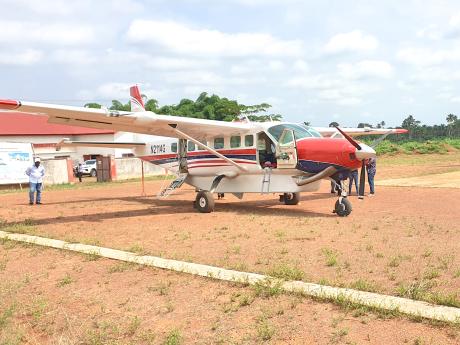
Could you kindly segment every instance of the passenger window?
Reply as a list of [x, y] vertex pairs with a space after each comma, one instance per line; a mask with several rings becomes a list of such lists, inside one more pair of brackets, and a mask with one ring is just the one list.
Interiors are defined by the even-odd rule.
[[190, 141], [188, 141], [188, 152], [190, 152], [195, 151], [196, 147], [194, 142]]
[[241, 136], [231, 136], [230, 141], [230, 147], [233, 148], [237, 148], [241, 146]]
[[252, 147], [254, 144], [254, 140], [253, 135], [246, 135], [245, 138], [245, 146], [248, 147]]
[[171, 151], [176, 153], [177, 151], [177, 143], [171, 143]]
[[214, 148], [216, 149], [220, 149], [224, 148], [224, 138], [220, 137], [222, 138], [214, 138]]

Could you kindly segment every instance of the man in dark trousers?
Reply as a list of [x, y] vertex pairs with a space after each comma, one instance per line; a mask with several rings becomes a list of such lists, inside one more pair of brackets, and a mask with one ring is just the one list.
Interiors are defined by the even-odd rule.
[[366, 164], [366, 168], [368, 176], [368, 180], [370, 188], [370, 192], [369, 196], [374, 196], [375, 192], [374, 178], [376, 173], [376, 158], [371, 158], [367, 160]]
[[80, 184], [82, 181], [83, 169], [82, 164], [83, 163], [78, 163], [77, 170], [77, 176], [79, 180]]
[[349, 179], [349, 193], [347, 194], [351, 195], [351, 193], [353, 182], [354, 182], [357, 196], [359, 194], [358, 187], [358, 170], [354, 170], [350, 172]]
[[[40, 158], [36, 157], [34, 161], [34, 165], [28, 168], [25, 173], [29, 178], [29, 204], [32, 205], [34, 204], [34, 198], [36, 204], [39, 205], [41, 204], [41, 195], [43, 180], [45, 173], [43, 166], [41, 166]], [[35, 197], [35, 192], [36, 194], [36, 200]]]

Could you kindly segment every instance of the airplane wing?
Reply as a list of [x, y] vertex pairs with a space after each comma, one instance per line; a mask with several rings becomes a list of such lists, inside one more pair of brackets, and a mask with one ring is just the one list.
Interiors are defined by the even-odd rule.
[[141, 147], [147, 145], [145, 143], [135, 142], [112, 142], [90, 141], [72, 141], [66, 138], [56, 144], [56, 150], [59, 151], [61, 147], [94, 147], [115, 148], [119, 148], [132, 149], [136, 147]]
[[138, 133], [152, 135], [180, 138], [184, 138], [184, 133], [198, 140], [221, 135], [244, 134], [250, 130], [250, 124], [243, 122], [227, 122], [192, 118], [164, 115], [158, 115], [150, 111], [140, 112], [126, 112], [110, 110], [48, 104], [29, 102], [22, 102], [14, 100], [0, 100], [0, 110], [13, 110], [33, 114], [48, 116], [48, 122], [53, 123], [94, 128]]
[[[351, 136], [375, 135], [401, 134], [409, 132], [405, 129], [395, 128], [396, 129], [386, 128], [388, 129], [382, 128], [381, 129], [375, 128], [371, 128], [367, 127], [363, 128], [347, 128], [341, 127], [342, 130], [347, 134]], [[333, 127], [312, 127], [319, 132], [324, 136], [329, 137], [333, 136], [338, 133], [341, 134]]]

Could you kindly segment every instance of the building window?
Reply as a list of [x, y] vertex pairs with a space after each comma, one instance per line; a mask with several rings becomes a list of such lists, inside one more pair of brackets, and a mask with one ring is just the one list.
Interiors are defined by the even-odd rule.
[[177, 142], [173, 143], [171, 143], [171, 152], [172, 152], [176, 153], [177, 151]]
[[230, 141], [230, 147], [233, 148], [237, 148], [241, 146], [241, 136], [231, 136]]
[[252, 147], [254, 144], [254, 139], [253, 135], [246, 135], [245, 138], [245, 146], [248, 147]]
[[224, 138], [222, 137], [218, 138], [214, 138], [214, 148], [217, 149], [223, 149], [224, 147]]

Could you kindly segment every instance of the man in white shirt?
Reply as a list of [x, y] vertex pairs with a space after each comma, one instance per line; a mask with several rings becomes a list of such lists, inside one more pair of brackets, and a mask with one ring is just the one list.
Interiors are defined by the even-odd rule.
[[39, 205], [41, 204], [41, 194], [43, 179], [45, 172], [44, 168], [40, 164], [40, 158], [36, 157], [34, 161], [34, 165], [28, 168], [25, 173], [29, 176], [29, 204], [32, 205], [34, 204], [35, 191], [37, 193], [36, 198], [36, 204]]

